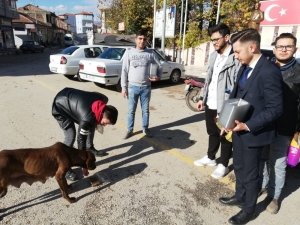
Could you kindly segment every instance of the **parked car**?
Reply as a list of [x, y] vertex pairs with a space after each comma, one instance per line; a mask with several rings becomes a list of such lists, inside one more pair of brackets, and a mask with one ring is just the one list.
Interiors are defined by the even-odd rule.
[[74, 41], [72, 35], [70, 34], [65, 34], [64, 39], [64, 44], [66, 47], [71, 46], [73, 46], [74, 45]]
[[20, 49], [23, 53], [30, 52], [34, 53], [37, 52], [43, 52], [44, 50], [44, 46], [40, 45], [38, 42], [32, 41], [24, 41], [22, 45], [21, 44]]
[[[274, 57], [275, 57], [274, 53], [273, 52], [274, 46], [261, 46], [261, 51], [264, 56], [265, 56], [270, 60]], [[294, 56], [299, 63], [300, 63], [300, 50], [297, 50], [295, 54], [294, 55]]]
[[51, 72], [66, 75], [64, 76], [70, 79], [72, 79], [76, 75], [79, 80], [81, 79], [78, 75], [79, 67], [79, 60], [81, 59], [90, 58], [94, 58], [100, 55], [103, 51], [109, 47], [110, 46], [98, 45], [79, 45], [77, 46], [71, 46], [63, 50], [58, 54], [50, 55], [50, 59], [49, 68]]
[[[79, 65], [79, 75], [81, 80], [85, 80], [92, 81], [98, 84], [103, 85], [116, 85], [117, 90], [121, 92], [121, 87], [120, 83], [121, 73], [124, 53], [128, 50], [133, 47], [127, 47], [123, 46], [121, 47], [110, 47], [98, 57], [93, 59], [84, 59], [80, 60]], [[185, 69], [183, 65], [178, 63], [168, 61], [157, 51], [153, 49], [152, 50], [155, 54], [162, 64], [163, 72], [161, 80], [170, 80], [171, 83], [177, 83], [180, 81], [180, 77], [184, 75]]]

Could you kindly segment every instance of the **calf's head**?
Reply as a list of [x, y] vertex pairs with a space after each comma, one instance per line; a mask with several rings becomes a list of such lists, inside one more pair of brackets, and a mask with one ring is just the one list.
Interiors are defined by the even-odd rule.
[[96, 167], [96, 163], [95, 165], [96, 159], [93, 153], [89, 151], [87, 151], [87, 153], [86, 166], [88, 170], [94, 170]]

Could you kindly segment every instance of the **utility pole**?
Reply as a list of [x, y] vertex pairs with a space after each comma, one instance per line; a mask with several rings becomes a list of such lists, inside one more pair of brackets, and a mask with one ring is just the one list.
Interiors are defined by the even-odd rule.
[[166, 0], [164, 0], [163, 7], [163, 22], [162, 37], [161, 46], [161, 50], [164, 56], [165, 56], [165, 38], [166, 22]]
[[155, 34], [156, 20], [156, 0], [154, 0], [154, 10], [153, 25], [153, 35], [152, 44], [152, 48], [155, 49]]
[[[183, 14], [184, 0], [182, 0], [181, 10], [181, 14], [180, 27], [180, 31], [179, 40], [181, 40], [182, 36], [182, 26], [183, 18]], [[178, 53], [179, 63], [183, 62], [182, 61], [181, 56], [181, 52], [182, 50], [180, 46], [179, 47], [179, 55]]]
[[218, 4], [217, 13], [216, 24], [218, 24], [219, 20], [220, 8], [221, 0], [218, 0]]
[[183, 42], [182, 44], [183, 48], [182, 46], [183, 56], [183, 64], [186, 65], [186, 62], [184, 57], [185, 57], [184, 51], [185, 39], [186, 30], [187, 18], [188, 1], [189, 0], [186, 0], [185, 16], [184, 29], [183, 38]]

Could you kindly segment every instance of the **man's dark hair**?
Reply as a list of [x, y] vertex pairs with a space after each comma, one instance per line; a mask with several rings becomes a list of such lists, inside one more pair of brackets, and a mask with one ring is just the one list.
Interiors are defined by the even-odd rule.
[[213, 33], [218, 32], [223, 36], [223, 37], [227, 35], [227, 34], [230, 35], [230, 30], [228, 26], [226, 24], [222, 23], [218, 23], [218, 24], [213, 26], [208, 29], [209, 35], [210, 37]]
[[250, 29], [247, 29], [240, 31], [236, 33], [231, 36], [231, 43], [233, 44], [238, 41], [242, 42], [240, 43], [244, 43], [250, 41], [251, 41], [255, 42], [258, 48], [260, 48], [260, 45], [261, 37], [259, 33], [256, 29], [248, 28]]
[[136, 37], [140, 36], [144, 36], [147, 37], [147, 31], [145, 30], [140, 30], [136, 32]]
[[277, 41], [280, 39], [287, 38], [293, 39], [294, 43], [295, 46], [297, 42], [297, 38], [291, 33], [283, 33], [281, 34], [277, 37], [276, 38], [274, 42], [275, 45], [277, 45]]
[[106, 105], [104, 109], [104, 114], [107, 119], [109, 119], [111, 124], [114, 125], [117, 121], [118, 114], [118, 110], [113, 106], [109, 105]]

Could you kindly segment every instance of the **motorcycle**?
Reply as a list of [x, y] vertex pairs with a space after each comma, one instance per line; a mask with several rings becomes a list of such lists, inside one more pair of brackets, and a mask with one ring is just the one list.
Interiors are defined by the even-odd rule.
[[188, 107], [193, 111], [198, 112], [197, 105], [198, 101], [200, 100], [200, 96], [202, 89], [204, 86], [204, 82], [199, 81], [193, 78], [187, 77], [187, 78], [184, 82], [186, 85], [184, 91], [185, 89], [185, 100]]

